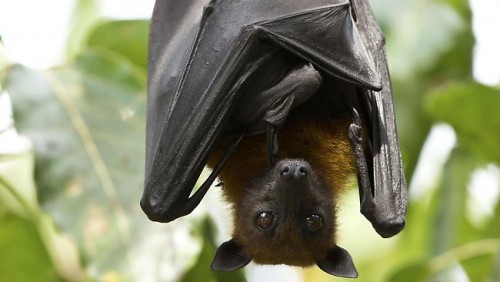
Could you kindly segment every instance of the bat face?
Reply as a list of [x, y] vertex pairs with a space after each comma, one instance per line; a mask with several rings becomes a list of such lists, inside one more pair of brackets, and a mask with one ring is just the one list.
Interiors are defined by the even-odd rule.
[[255, 179], [248, 185], [243, 194], [241, 202], [237, 203], [234, 217], [235, 225], [234, 238], [222, 244], [218, 249], [211, 266], [213, 270], [222, 271], [230, 271], [243, 267], [251, 261], [261, 264], [283, 264], [306, 267], [316, 264], [324, 271], [335, 276], [354, 278], [358, 275], [350, 255], [347, 251], [336, 245], [335, 238], [335, 192], [320, 180], [307, 161], [296, 159], [284, 159], [271, 168], [263, 175]]
[[301, 266], [310, 266], [326, 256], [327, 251], [335, 244], [333, 239], [335, 218], [335, 209], [331, 191], [318, 178], [308, 162], [302, 160], [286, 159], [279, 162], [262, 177], [252, 182], [246, 190], [239, 208], [235, 215], [235, 228], [234, 239], [243, 246], [244, 250], [256, 263], [265, 264], [283, 264]]

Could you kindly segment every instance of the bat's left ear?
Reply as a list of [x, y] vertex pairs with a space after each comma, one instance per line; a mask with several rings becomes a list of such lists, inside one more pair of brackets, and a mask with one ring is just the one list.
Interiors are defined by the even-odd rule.
[[211, 265], [211, 269], [215, 271], [233, 271], [241, 268], [247, 265], [252, 259], [248, 257], [241, 246], [232, 239], [228, 241], [223, 243], [217, 250], [216, 254], [213, 260]]
[[330, 250], [325, 258], [317, 262], [318, 267], [327, 273], [335, 276], [349, 278], [357, 278], [358, 274], [351, 257], [349, 253], [344, 249], [338, 246], [336, 246]]

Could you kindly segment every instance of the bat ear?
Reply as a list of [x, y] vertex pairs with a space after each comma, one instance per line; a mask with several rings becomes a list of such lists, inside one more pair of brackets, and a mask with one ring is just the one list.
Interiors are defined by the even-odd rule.
[[211, 265], [211, 269], [215, 271], [233, 271], [241, 268], [247, 265], [252, 259], [248, 257], [241, 246], [234, 241], [234, 239], [232, 239], [226, 242], [225, 242], [218, 248], [214, 258]]
[[329, 274], [341, 277], [350, 278], [357, 278], [358, 274], [351, 257], [349, 253], [344, 249], [338, 246], [334, 246], [328, 253], [326, 258], [321, 260], [317, 262], [318, 267]]

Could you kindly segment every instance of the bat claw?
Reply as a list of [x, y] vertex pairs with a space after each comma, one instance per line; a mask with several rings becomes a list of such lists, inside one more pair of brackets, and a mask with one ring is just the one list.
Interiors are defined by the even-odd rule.
[[353, 144], [361, 144], [362, 139], [361, 128], [361, 119], [358, 113], [355, 108], [352, 108], [352, 114], [353, 122], [350, 124], [349, 129], [349, 138]]
[[278, 141], [277, 137], [276, 128], [272, 125], [268, 125], [267, 130], [267, 140], [268, 152], [271, 165], [273, 166], [276, 164], [278, 156]]
[[355, 108], [353, 106], [352, 110], [353, 124], [357, 125], [357, 126], [361, 127], [361, 119], [359, 114]]

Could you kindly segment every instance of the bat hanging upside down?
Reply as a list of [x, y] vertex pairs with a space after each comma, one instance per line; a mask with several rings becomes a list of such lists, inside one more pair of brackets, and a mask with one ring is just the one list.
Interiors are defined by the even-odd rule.
[[[148, 110], [145, 187], [140, 206], [152, 221], [169, 222], [190, 213], [200, 202], [217, 177], [222, 181], [224, 196], [233, 208], [234, 223], [233, 238], [219, 246], [211, 268], [220, 271], [230, 271], [243, 267], [252, 260], [262, 264], [317, 265], [327, 273], [345, 277], [356, 277], [357, 273], [349, 253], [336, 244], [336, 212], [338, 199], [352, 175], [357, 175], [360, 197], [361, 212], [382, 237], [390, 237], [400, 232], [405, 225], [406, 203], [406, 190], [397, 135], [390, 81], [384, 49], [384, 41], [366, 0], [182, 0], [156, 0], [150, 31], [148, 87]], [[214, 170], [197, 191], [191, 192], [206, 164]]]
[[[349, 127], [353, 121], [344, 92], [334, 90], [345, 87], [342, 82], [322, 84], [322, 76], [311, 64], [297, 59], [282, 50], [256, 75], [259, 81], [250, 79], [252, 85], [273, 85], [266, 89], [251, 87], [245, 92], [236, 110], [236, 116], [225, 135], [230, 135], [231, 129], [247, 128], [247, 134], [219, 174], [226, 200], [231, 204], [234, 224], [233, 239], [220, 247], [212, 265], [215, 270], [234, 270], [243, 266], [252, 260], [261, 264], [284, 264], [298, 266], [309, 266], [317, 263], [326, 272], [343, 277], [356, 277], [357, 273], [347, 251], [337, 246], [335, 238], [337, 200], [339, 195], [346, 187], [351, 176], [355, 174], [355, 157], [348, 138]], [[214, 167], [227, 149], [223, 140], [217, 143], [214, 151], [208, 163]], [[274, 85], [269, 81], [278, 76], [281, 80]], [[266, 129], [278, 131], [274, 137], [270, 136]], [[288, 72], [281, 78], [282, 73], [278, 68]]]

